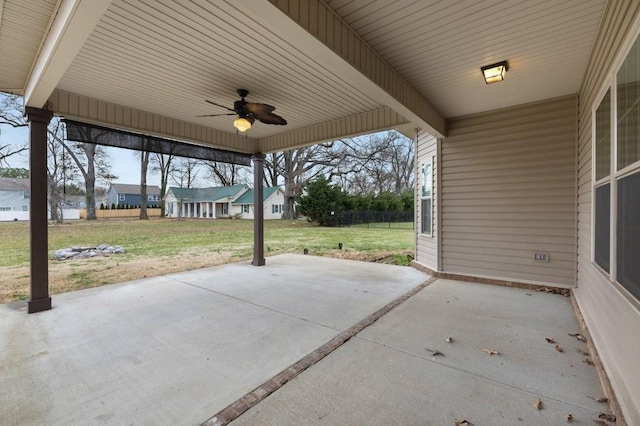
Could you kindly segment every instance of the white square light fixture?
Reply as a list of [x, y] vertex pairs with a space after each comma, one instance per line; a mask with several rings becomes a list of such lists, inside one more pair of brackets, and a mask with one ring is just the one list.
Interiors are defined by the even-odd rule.
[[497, 63], [481, 67], [481, 70], [483, 74], [486, 84], [490, 84], [504, 80], [505, 75], [509, 68], [507, 61], [502, 61]]

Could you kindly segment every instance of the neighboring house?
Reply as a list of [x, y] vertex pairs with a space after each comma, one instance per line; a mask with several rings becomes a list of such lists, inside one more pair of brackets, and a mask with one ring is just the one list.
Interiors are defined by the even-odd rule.
[[241, 195], [249, 189], [246, 185], [239, 184], [230, 186], [202, 188], [188, 188], [170, 187], [167, 192], [164, 199], [165, 205], [165, 213], [166, 217], [193, 217], [210, 218], [231, 217], [230, 204]]
[[60, 198], [62, 198], [62, 205], [64, 209], [85, 209], [87, 204], [86, 203], [86, 195], [64, 195]]
[[[281, 219], [284, 205], [284, 193], [280, 187], [276, 186], [274, 187], [267, 187], [263, 189], [263, 198], [264, 202], [263, 215], [264, 219]], [[231, 213], [233, 217], [237, 217], [243, 219], [254, 219], [254, 189], [249, 189], [238, 198], [232, 202], [232, 208]]]
[[[114, 204], [117, 206], [120, 205], [141, 205], [141, 185], [130, 184], [112, 183], [109, 187], [107, 193], [107, 204], [109, 207]], [[160, 188], [156, 186], [147, 186], [147, 206], [160, 205]]]
[[23, 211], [29, 211], [30, 201], [30, 181], [26, 178], [0, 178], [0, 212]]

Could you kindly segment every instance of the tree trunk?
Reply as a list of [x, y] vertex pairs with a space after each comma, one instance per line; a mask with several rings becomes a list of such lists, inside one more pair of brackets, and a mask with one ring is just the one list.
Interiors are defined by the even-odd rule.
[[147, 208], [147, 172], [149, 157], [149, 152], [142, 151], [141, 154], [141, 196], [140, 215], [140, 219], [144, 220], [148, 219]]
[[289, 150], [284, 152], [284, 171], [283, 173], [285, 181], [284, 204], [282, 218], [285, 219], [294, 219], [298, 216], [295, 211], [295, 192], [293, 188], [295, 184], [293, 166], [293, 151]]
[[97, 220], [95, 205], [95, 159], [96, 145], [85, 143], [82, 147], [87, 159], [87, 171], [85, 181], [86, 190], [87, 220]]
[[59, 195], [55, 184], [55, 180], [49, 176], [48, 183], [47, 182], [48, 188], [49, 200], [50, 220], [55, 223], [61, 223], [62, 219], [59, 213], [59, 203], [60, 205]]

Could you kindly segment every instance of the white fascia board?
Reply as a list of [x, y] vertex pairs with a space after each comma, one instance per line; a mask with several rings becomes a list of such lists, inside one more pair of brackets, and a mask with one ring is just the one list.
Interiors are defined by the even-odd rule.
[[[375, 64], [366, 64], [371, 66], [369, 76], [362, 70], [345, 59], [339, 53], [304, 28], [275, 5], [269, 0], [234, 0], [233, 5], [242, 13], [265, 26], [272, 32], [296, 47], [303, 52], [313, 52], [313, 58], [334, 71], [352, 85], [382, 104], [387, 106], [403, 116], [418, 127], [438, 137], [445, 137], [445, 118], [413, 87], [405, 80], [369, 46], [362, 41], [346, 24], [342, 22], [354, 35], [363, 48], [370, 52]], [[377, 74], [382, 79], [377, 83], [372, 79], [376, 72], [376, 65], [384, 69]], [[318, 7], [327, 7], [322, 0], [303, 0], [317, 3]], [[392, 77], [383, 83], [382, 74]]]
[[36, 57], [25, 86], [24, 95], [24, 104], [31, 107], [42, 108], [72, 62], [107, 9], [112, 0], [62, 0], [47, 34]]

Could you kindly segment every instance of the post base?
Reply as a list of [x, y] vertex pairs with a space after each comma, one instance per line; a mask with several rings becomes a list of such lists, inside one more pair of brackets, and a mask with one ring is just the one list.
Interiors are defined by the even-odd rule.
[[47, 297], [47, 298], [31, 300], [28, 301], [27, 310], [28, 314], [40, 312], [52, 309], [51, 297]]
[[254, 258], [251, 263], [254, 266], [264, 266], [266, 263], [265, 258]]

